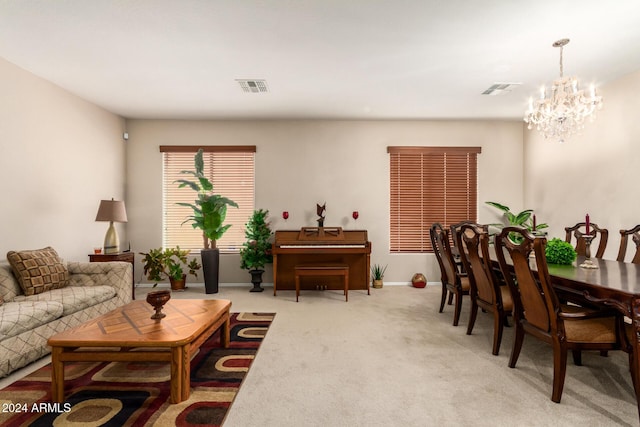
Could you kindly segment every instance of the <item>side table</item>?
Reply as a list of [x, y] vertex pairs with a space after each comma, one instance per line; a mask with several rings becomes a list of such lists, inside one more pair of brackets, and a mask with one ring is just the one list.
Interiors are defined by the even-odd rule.
[[[128, 251], [130, 252], [124, 252], [109, 254], [89, 254], [90, 262], [110, 262], [115, 261], [128, 262], [132, 264], [133, 271], [135, 267], [134, 257], [135, 258], [134, 252]], [[132, 274], [132, 299], [135, 300], [135, 274]]]

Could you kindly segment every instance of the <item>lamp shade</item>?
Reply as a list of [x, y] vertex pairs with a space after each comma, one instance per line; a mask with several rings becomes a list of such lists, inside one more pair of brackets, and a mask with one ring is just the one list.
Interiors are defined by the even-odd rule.
[[127, 222], [127, 216], [124, 201], [117, 201], [113, 200], [101, 200], [95, 221], [118, 222]]

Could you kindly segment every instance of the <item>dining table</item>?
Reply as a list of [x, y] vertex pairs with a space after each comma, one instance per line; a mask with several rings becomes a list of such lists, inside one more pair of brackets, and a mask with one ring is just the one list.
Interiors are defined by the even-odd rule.
[[[640, 418], [640, 264], [595, 258], [591, 258], [592, 263], [598, 268], [583, 268], [579, 266], [584, 263], [586, 257], [580, 256], [570, 265], [548, 264], [548, 271], [554, 288], [561, 297], [570, 301], [585, 302], [598, 306], [613, 308], [627, 317], [630, 321], [629, 327], [632, 333], [628, 334], [631, 348], [630, 359], [630, 368]], [[535, 258], [531, 257], [531, 270], [536, 271]], [[492, 263], [497, 266], [497, 259], [491, 250]]]

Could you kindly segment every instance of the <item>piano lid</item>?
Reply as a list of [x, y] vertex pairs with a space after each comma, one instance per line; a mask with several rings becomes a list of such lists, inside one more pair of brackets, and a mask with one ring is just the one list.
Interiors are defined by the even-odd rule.
[[300, 231], [298, 236], [298, 240], [303, 241], [343, 241], [345, 236], [341, 227], [302, 227]]
[[363, 245], [367, 243], [368, 239], [366, 230], [344, 230], [340, 227], [303, 227], [299, 230], [276, 230], [274, 244], [275, 246], [288, 245], [359, 245]]

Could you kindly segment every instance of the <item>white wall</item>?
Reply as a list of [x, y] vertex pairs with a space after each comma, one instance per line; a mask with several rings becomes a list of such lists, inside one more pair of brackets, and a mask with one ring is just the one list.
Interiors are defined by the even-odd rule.
[[[0, 258], [4, 258], [8, 250], [35, 249], [50, 245], [66, 260], [88, 261], [87, 255], [97, 246], [101, 247], [108, 224], [94, 222], [100, 198], [124, 199], [125, 153], [122, 137], [124, 120], [0, 58], [0, 92], [2, 99], [0, 103], [0, 175], [2, 203], [0, 210]], [[117, 225], [120, 237], [127, 241], [124, 226]]]
[[[161, 162], [160, 145], [256, 145], [256, 207], [269, 209], [273, 229], [298, 229], [302, 226], [316, 225], [315, 204], [326, 202], [327, 208], [325, 225], [341, 226], [347, 229], [367, 229], [373, 246], [372, 263], [389, 264], [385, 281], [409, 281], [415, 272], [423, 272], [429, 280], [439, 280], [440, 274], [433, 255], [391, 255], [388, 250], [389, 244], [389, 161], [386, 147], [395, 145], [482, 146], [482, 153], [479, 157], [479, 222], [495, 222], [499, 220], [497, 212], [483, 204], [487, 200], [497, 200], [519, 209], [523, 202], [522, 185], [523, 131], [521, 122], [475, 121], [211, 121], [127, 120], [127, 127], [130, 137], [127, 146], [127, 204], [129, 219], [128, 229], [133, 249], [138, 252], [161, 246]], [[238, 255], [223, 255], [220, 281], [228, 283], [249, 283], [249, 274], [239, 268], [240, 262]], [[289, 211], [290, 217], [286, 224], [280, 215], [283, 210]], [[360, 216], [356, 222], [350, 217], [353, 210], [359, 210]], [[141, 279], [141, 267], [137, 265], [136, 281]]]
[[640, 204], [637, 187], [640, 177], [640, 122], [638, 115], [640, 108], [640, 72], [635, 72], [598, 89], [603, 98], [604, 106], [593, 123], [587, 123], [581, 136], [576, 136], [561, 144], [543, 139], [538, 132], [525, 130], [525, 205], [537, 211], [537, 220], [550, 223], [549, 237], [565, 238], [564, 227], [573, 225], [584, 220], [588, 212], [592, 221], [609, 230], [609, 238], [605, 258], [616, 259], [620, 239], [619, 230], [630, 228], [640, 223]]

